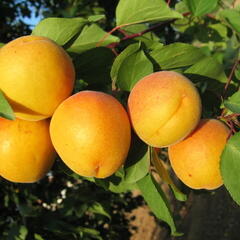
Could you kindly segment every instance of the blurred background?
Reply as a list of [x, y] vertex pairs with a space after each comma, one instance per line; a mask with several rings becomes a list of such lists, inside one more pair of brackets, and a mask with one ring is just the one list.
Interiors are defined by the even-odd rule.
[[43, 18], [48, 17], [76, 17], [80, 16], [82, 17], [97, 14], [106, 14], [106, 19], [105, 26], [110, 28], [112, 24], [116, 6], [118, 2], [117, 0], [110, 0], [106, 1], [102, 0], [64, 0], [60, 1], [56, 0], [2, 0], [0, 3], [0, 42], [6, 42], [20, 36], [25, 35], [30, 33], [32, 28]]

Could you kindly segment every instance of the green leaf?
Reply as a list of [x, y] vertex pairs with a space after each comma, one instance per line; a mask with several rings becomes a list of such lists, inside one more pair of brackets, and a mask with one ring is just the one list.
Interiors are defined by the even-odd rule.
[[227, 38], [227, 34], [228, 30], [226, 26], [222, 24], [218, 23], [214, 24], [209, 25], [209, 27], [215, 30], [219, 35], [222, 39], [226, 39]]
[[166, 69], [177, 68], [191, 65], [197, 62], [205, 56], [201, 50], [202, 49], [200, 49], [189, 44], [181, 43], [174, 43], [162, 47], [162, 48], [154, 50], [150, 53], [150, 56], [160, 65], [161, 69]]
[[234, 113], [240, 113], [240, 91], [238, 91], [235, 93], [230, 97], [226, 100], [224, 102], [225, 107], [232, 111]]
[[111, 83], [110, 72], [111, 67], [114, 60], [114, 56], [113, 52], [109, 49], [104, 47], [97, 47], [99, 48], [94, 48], [82, 53], [75, 56], [76, 57], [73, 56], [74, 60], [73, 60], [77, 75], [77, 79], [80, 79], [87, 83], [90, 86], [94, 88], [102, 89], [106, 86]]
[[95, 183], [100, 186], [104, 188], [106, 190], [108, 190], [115, 193], [121, 193], [129, 191], [137, 188], [136, 184], [127, 182], [124, 179], [124, 172], [122, 168], [121, 168], [113, 175], [105, 179], [95, 179]]
[[[93, 239], [103, 240], [101, 236], [100, 237], [100, 232], [92, 228], [80, 227], [79, 227], [76, 229], [80, 232], [82, 232], [86, 234], [86, 235], [90, 235]], [[84, 237], [83, 239], [85, 239]], [[87, 237], [86, 239], [88, 239]]]
[[122, 193], [133, 190], [137, 188], [136, 184], [132, 183], [129, 183], [125, 181], [122, 178], [119, 182], [114, 180], [112, 179], [114, 178], [110, 178], [108, 190], [115, 193]]
[[91, 15], [93, 16], [89, 16], [88, 19], [89, 22], [97, 22], [105, 18], [105, 15]]
[[[89, 27], [88, 25], [84, 27], [81, 33], [75, 40], [67, 50], [67, 51], [75, 53], [80, 53], [89, 49], [97, 47], [103, 37], [105, 37], [107, 33], [96, 24], [91, 24]], [[106, 37], [102, 43], [101, 41], [101, 46], [105, 46], [109, 44], [119, 42], [119, 38], [115, 36], [111, 35], [108, 35], [107, 38]]]
[[173, 192], [175, 197], [180, 201], [185, 201], [187, 200], [187, 196], [181, 192], [173, 182], [167, 170], [164, 166], [161, 159], [159, 158], [158, 153], [157, 153], [155, 148], [152, 148], [151, 152], [152, 156], [151, 159], [155, 167], [158, 174], [163, 181], [170, 185], [171, 188]]
[[184, 73], [192, 74], [196, 74], [202, 76], [217, 80], [220, 82], [225, 83], [227, 80], [226, 74], [225, 74], [223, 65], [221, 64], [216, 60], [212, 57], [209, 56], [202, 59], [186, 70]]
[[182, 13], [189, 12], [189, 9], [186, 3], [184, 2], [186, 1], [182, 1], [178, 2], [175, 6], [175, 10], [178, 12]]
[[10, 120], [15, 120], [15, 116], [13, 111], [10, 105], [6, 99], [1, 91], [0, 92], [0, 116]]
[[18, 222], [14, 222], [9, 230], [7, 234], [8, 238], [6, 239], [13, 240], [26, 240], [26, 239], [28, 232], [27, 228], [23, 225], [20, 226], [16, 223]]
[[0, 48], [4, 46], [5, 44], [4, 43], [0, 43]]
[[150, 165], [148, 146], [143, 142], [135, 135], [132, 136], [132, 141], [128, 156], [128, 157], [124, 166], [125, 174], [125, 181], [131, 183], [135, 183], [142, 178], [148, 173]]
[[105, 216], [111, 220], [111, 216], [109, 212], [104, 205], [98, 202], [94, 202], [94, 204], [89, 207], [88, 210], [88, 211], [98, 214]]
[[34, 240], [44, 240], [40, 235], [35, 233], [34, 236]]
[[35, 35], [47, 37], [51, 39], [60, 45], [64, 45], [65, 44], [77, 34], [79, 33], [87, 22], [88, 21], [82, 18], [46, 18], [41, 21], [33, 30], [32, 34]]
[[111, 69], [111, 73], [110, 74], [113, 81], [116, 82], [117, 77], [119, 70], [125, 59], [134, 53], [137, 52], [140, 47], [140, 43], [135, 43], [130, 45], [126, 48], [116, 57], [114, 61]]
[[72, 215], [72, 211], [70, 210], [74, 210], [75, 213], [78, 218], [84, 217], [83, 216], [86, 212], [88, 208], [88, 205], [86, 204], [81, 204], [77, 206], [79, 207], [72, 207], [73, 204], [70, 198], [71, 203], [69, 204], [72, 208], [73, 209], [69, 209], [66, 213], [66, 216], [68, 213], [70, 217]]
[[[137, 41], [141, 41], [147, 48], [151, 49], [156, 45], [163, 45], [160, 41], [159, 37], [153, 32], [149, 32], [145, 33], [143, 35], [134, 37], [134, 40]], [[146, 24], [135, 24], [137, 25], [132, 25], [126, 26], [121, 30], [125, 31], [125, 34], [130, 35], [137, 34], [146, 30], [149, 26]]]
[[22, 225], [20, 228], [19, 233], [19, 240], [25, 240], [27, 236], [28, 232], [27, 228], [26, 227]]
[[218, 0], [184, 0], [184, 1], [190, 10], [193, 14], [195, 16], [202, 16], [208, 13], [209, 13], [213, 12], [216, 8], [218, 3]]
[[182, 15], [179, 13], [170, 9], [164, 0], [130, 0], [132, 1], [126, 0], [120, 0], [117, 7], [116, 12], [116, 18], [117, 26], [126, 25], [136, 24], [139, 23], [157, 21], [163, 21], [173, 19], [182, 18]]
[[158, 187], [156, 182], [152, 176], [148, 174], [148, 175], [143, 178], [139, 181], [138, 180], [137, 184], [145, 200], [150, 208], [157, 218], [166, 222], [170, 226], [172, 235], [176, 236], [181, 235], [176, 231], [176, 227], [172, 217], [172, 215], [169, 208], [168, 203], [164, 194], [160, 188]]
[[235, 77], [239, 80], [240, 80], [240, 66], [238, 65], [234, 72]]
[[33, 210], [35, 209], [25, 203], [20, 203], [18, 204], [17, 205], [20, 215], [21, 213], [21, 216], [26, 217], [36, 217], [38, 214], [38, 212]]
[[232, 28], [238, 32], [240, 32], [240, 12], [234, 9], [226, 9], [220, 12], [220, 16], [226, 19], [226, 20], [232, 27]]
[[240, 183], [240, 160], [239, 162], [240, 156], [240, 131], [233, 136], [229, 139], [225, 147], [221, 156], [221, 160], [220, 165], [221, 173], [225, 187], [226, 187], [235, 202], [236, 201], [240, 206], [240, 193], [239, 189]]
[[123, 64], [121, 65], [117, 75], [116, 84], [121, 90], [131, 91], [134, 86], [140, 79], [149, 74], [153, 72], [153, 65], [151, 61], [147, 58], [143, 50], [140, 50], [135, 53], [134, 53], [125, 59]]

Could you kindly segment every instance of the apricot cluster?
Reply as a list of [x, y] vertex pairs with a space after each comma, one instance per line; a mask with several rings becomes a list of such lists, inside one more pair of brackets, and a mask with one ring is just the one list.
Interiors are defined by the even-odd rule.
[[3, 118], [0, 119], [0, 175], [9, 181], [26, 183], [27, 182], [34, 182], [42, 178], [52, 166], [57, 152], [64, 162], [74, 171], [84, 176], [104, 178], [114, 173], [124, 163], [130, 146], [131, 130], [129, 119], [127, 113], [121, 104], [113, 97], [107, 94], [93, 91], [83, 91], [70, 97], [74, 88], [75, 71], [71, 60], [67, 53], [59, 46], [48, 38], [36, 36], [25, 36], [10, 42], [0, 49], [0, 88], [11, 105], [17, 118], [14, 122]]
[[220, 157], [226, 143], [227, 138], [229, 135], [230, 131], [226, 125], [219, 121], [214, 119], [206, 119], [200, 120], [201, 112], [201, 101], [198, 92], [190, 80], [178, 73], [170, 71], [161, 71], [149, 75], [140, 80], [134, 87], [131, 92], [128, 101], [129, 113], [133, 127], [138, 136], [145, 142], [151, 146], [159, 148], [168, 147], [170, 163], [177, 176], [188, 186], [194, 189], [214, 189], [223, 185], [219, 167]]
[[35, 182], [42, 178], [51, 168], [57, 153], [69, 168], [80, 175], [88, 177], [106, 178], [114, 173], [123, 165], [129, 150], [131, 138], [131, 125], [136, 133], [145, 143], [156, 148], [169, 147], [169, 158], [174, 171], [183, 182], [190, 187], [212, 189], [219, 187], [222, 183], [219, 167], [220, 156], [230, 130], [220, 121], [212, 119], [200, 121], [201, 113], [201, 100], [197, 90], [191, 81], [180, 73], [169, 71], [162, 71], [151, 74], [138, 81], [130, 93], [128, 100], [128, 113], [121, 104], [115, 98], [108, 94], [95, 91], [82, 91], [71, 96], [74, 87], [75, 71], [71, 59], [63, 49], [48, 38], [35, 36], [25, 36], [12, 41], [0, 49], [0, 88], [11, 105], [17, 118], [14, 122], [0, 117], [0, 175], [6, 179], [15, 182]]
[[48, 38], [36, 36], [24, 36], [10, 42], [0, 49], [0, 88], [14, 110], [17, 120], [11, 121], [0, 117], [0, 175], [6, 179], [15, 182], [27, 183], [36, 181], [43, 177], [50, 169], [54, 161], [56, 154], [50, 138], [49, 129], [50, 120], [47, 118], [51, 117], [58, 105], [71, 94], [74, 85], [75, 71], [70, 58], [62, 48]]

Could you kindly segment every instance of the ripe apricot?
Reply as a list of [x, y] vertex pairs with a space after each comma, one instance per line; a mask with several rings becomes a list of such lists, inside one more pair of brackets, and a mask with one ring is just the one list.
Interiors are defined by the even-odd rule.
[[50, 117], [59, 104], [70, 95], [73, 89], [75, 74], [74, 68], [70, 58], [62, 48], [48, 38], [36, 36], [25, 36], [16, 39], [3, 46], [0, 50], [0, 89], [2, 90], [9, 101], [17, 117], [26, 120], [39, 120]]
[[51, 167], [54, 161], [56, 154], [51, 142], [49, 132], [49, 120], [33, 121], [28, 121], [17, 119], [13, 121], [8, 120], [0, 117], [0, 176], [8, 180], [13, 182], [28, 183], [37, 181], [43, 177], [47, 173]]
[[93, 91], [83, 91], [73, 95], [61, 103], [53, 115], [50, 125], [50, 133], [53, 144], [57, 152], [67, 166], [80, 175], [90, 177], [104, 178], [113, 174], [125, 162], [130, 145], [131, 132], [130, 123], [126, 112], [122, 105], [113, 97], [104, 93]]
[[128, 108], [131, 121], [136, 134], [145, 142], [149, 145], [155, 147], [164, 147], [176, 143], [185, 137], [195, 128], [199, 121], [201, 113], [201, 101], [198, 92], [190, 80], [178, 73], [171, 71], [160, 71], [149, 75], [138, 81], [130, 93], [128, 101]]
[[168, 150], [170, 162], [173, 169], [176, 174], [181, 181], [191, 188], [196, 189], [215, 189], [219, 187], [223, 184], [220, 172], [220, 165], [219, 167], [220, 157], [226, 143], [230, 131], [227, 126], [223, 123], [217, 120], [213, 119], [202, 119], [196, 129], [186, 138], [182, 141], [174, 145], [170, 146]]

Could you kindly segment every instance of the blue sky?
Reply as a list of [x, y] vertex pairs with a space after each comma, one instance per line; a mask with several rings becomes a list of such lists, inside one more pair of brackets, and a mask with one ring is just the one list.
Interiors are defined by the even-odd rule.
[[33, 6], [31, 9], [32, 10], [31, 15], [31, 17], [30, 18], [26, 17], [21, 17], [21, 20], [27, 24], [31, 26], [31, 28], [35, 28], [33, 27], [39, 23], [39, 22], [43, 17], [41, 15], [37, 17], [35, 17], [35, 10]]
[[25, 17], [21, 19], [27, 24], [31, 25], [31, 27], [33, 27], [40, 21], [42, 17], [35, 17], [33, 13], [31, 17], [32, 18], [27, 18]]

